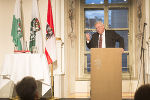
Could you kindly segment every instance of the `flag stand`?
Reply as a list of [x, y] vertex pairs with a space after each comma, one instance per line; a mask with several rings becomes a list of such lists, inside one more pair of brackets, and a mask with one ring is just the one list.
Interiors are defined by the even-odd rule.
[[51, 81], [52, 93], [52, 98], [54, 98], [54, 82], [53, 69], [53, 64], [51, 64]]
[[51, 86], [52, 92], [51, 90], [52, 96], [49, 100], [59, 100], [59, 98], [54, 97], [54, 81], [53, 68], [53, 62], [50, 67], [51, 69]]

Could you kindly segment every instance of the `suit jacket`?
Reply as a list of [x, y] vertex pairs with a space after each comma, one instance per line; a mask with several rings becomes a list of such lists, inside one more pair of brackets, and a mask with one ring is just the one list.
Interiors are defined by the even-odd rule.
[[[115, 48], [116, 41], [117, 42], [119, 42], [119, 46], [120, 48], [124, 48], [124, 41], [123, 37], [122, 37], [114, 31], [112, 30], [105, 30], [105, 38], [106, 48]], [[86, 42], [86, 44], [89, 49], [92, 48], [98, 48], [99, 34], [98, 32], [97, 32], [93, 34], [91, 39], [89, 43]]]

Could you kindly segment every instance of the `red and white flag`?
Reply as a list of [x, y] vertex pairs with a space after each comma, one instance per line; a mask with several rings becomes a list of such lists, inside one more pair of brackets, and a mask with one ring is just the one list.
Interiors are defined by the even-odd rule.
[[48, 5], [47, 18], [46, 33], [46, 40], [45, 53], [47, 58], [48, 64], [52, 64], [55, 60], [56, 62], [56, 56], [57, 58], [56, 53], [56, 40], [54, 31], [53, 18], [52, 11], [51, 2], [52, 1], [48, 0]]

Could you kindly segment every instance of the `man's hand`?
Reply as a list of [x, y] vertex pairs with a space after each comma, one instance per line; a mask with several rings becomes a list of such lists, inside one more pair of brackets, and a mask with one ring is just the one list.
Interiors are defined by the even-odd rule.
[[122, 53], [124, 53], [124, 49], [122, 47], [121, 52]]
[[86, 33], [86, 40], [89, 41], [90, 41], [90, 34], [88, 33]]

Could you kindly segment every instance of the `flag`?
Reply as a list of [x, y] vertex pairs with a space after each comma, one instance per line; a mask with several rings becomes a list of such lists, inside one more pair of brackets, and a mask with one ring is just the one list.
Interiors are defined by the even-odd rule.
[[16, 0], [14, 12], [13, 17], [13, 21], [12, 25], [11, 36], [13, 37], [13, 41], [15, 46], [17, 49], [18, 50], [22, 50], [23, 38], [22, 24], [21, 19], [21, 4], [20, 0]]
[[55, 60], [56, 62], [56, 40], [54, 30], [53, 20], [52, 9], [50, 0], [48, 0], [48, 5], [47, 18], [46, 33], [46, 43], [45, 50], [45, 54], [47, 58], [48, 64], [52, 64]]
[[42, 43], [43, 45], [42, 40], [42, 36], [40, 24], [39, 18], [39, 14], [37, 0], [32, 0], [32, 17], [31, 21], [30, 34], [30, 40], [29, 49], [32, 53], [33, 51], [33, 50], [37, 52], [37, 53], [41, 53], [42, 55], [43, 51], [43, 48]]

